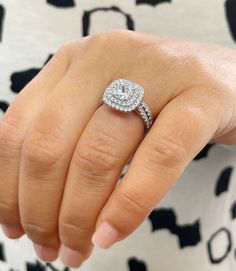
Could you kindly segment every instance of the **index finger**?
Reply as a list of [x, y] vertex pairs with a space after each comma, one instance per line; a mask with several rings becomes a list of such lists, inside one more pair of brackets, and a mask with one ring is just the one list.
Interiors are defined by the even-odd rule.
[[[123, 239], [137, 228], [160, 201], [174, 184], [187, 165], [195, 156], [208, 142], [214, 134], [219, 126], [221, 112], [219, 106], [219, 100], [213, 92], [206, 93], [209, 90], [199, 90], [193, 89], [179, 95], [166, 105], [157, 118], [153, 126], [143, 141], [135, 154], [127, 173], [122, 181], [116, 188], [110, 197], [100, 214], [97, 221], [97, 229], [92, 239], [94, 244], [104, 248], [108, 248], [115, 242]], [[208, 101], [206, 105], [206, 98]]]

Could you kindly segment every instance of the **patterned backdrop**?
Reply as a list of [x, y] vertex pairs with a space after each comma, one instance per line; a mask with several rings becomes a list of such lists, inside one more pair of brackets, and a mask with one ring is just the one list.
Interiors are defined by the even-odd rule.
[[[34, 77], [53, 55], [57, 48], [67, 41], [89, 35], [108, 28], [126, 28], [132, 30], [154, 33], [158, 35], [172, 35], [195, 40], [214, 42], [234, 48], [236, 40], [236, 0], [135, 0], [110, 1], [68, 0], [0, 0], [0, 108], [2, 116], [14, 97]], [[92, 271], [174, 271], [178, 270], [205, 271], [221, 271], [236, 270], [236, 238], [235, 234], [236, 208], [236, 177], [234, 171], [236, 160], [236, 155], [216, 144], [209, 143], [195, 158], [185, 171], [179, 182], [147, 218], [137, 231], [127, 238], [107, 251], [96, 249], [91, 258], [84, 264], [80, 270]], [[9, 240], [0, 232], [0, 271], [55, 271], [70, 270], [58, 261], [51, 264], [46, 264], [39, 260], [34, 253], [32, 246], [25, 236], [18, 240]]]

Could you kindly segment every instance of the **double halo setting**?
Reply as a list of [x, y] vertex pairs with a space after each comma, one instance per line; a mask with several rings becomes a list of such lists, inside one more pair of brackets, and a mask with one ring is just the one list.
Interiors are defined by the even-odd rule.
[[153, 116], [151, 111], [148, 105], [143, 101], [144, 93], [144, 88], [141, 86], [129, 80], [123, 79], [116, 79], [110, 83], [104, 92], [102, 98], [101, 102], [107, 105], [112, 108], [121, 112], [129, 112], [134, 111], [141, 117], [144, 122], [146, 130], [149, 130], [152, 125], [153, 121]]

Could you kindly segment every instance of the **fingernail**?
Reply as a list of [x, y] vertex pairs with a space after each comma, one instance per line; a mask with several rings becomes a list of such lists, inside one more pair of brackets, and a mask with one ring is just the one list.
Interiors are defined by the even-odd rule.
[[25, 233], [24, 229], [20, 226], [16, 226], [10, 225], [1, 224], [2, 231], [3, 231], [5, 235], [6, 235], [10, 238], [19, 238], [21, 236]]
[[102, 222], [98, 227], [98, 228], [95, 232], [92, 237], [92, 240], [93, 244], [101, 248], [103, 248], [105, 249], [110, 247], [117, 239], [119, 234], [117, 230], [107, 222]]
[[73, 267], [71, 268], [76, 268], [80, 266], [82, 262], [83, 257], [82, 256], [80, 252], [69, 248], [62, 244], [61, 245], [59, 253], [61, 262], [66, 266]]
[[58, 255], [58, 249], [48, 247], [40, 245], [33, 243], [34, 248], [36, 253], [38, 257], [44, 261], [55, 261], [57, 259]]

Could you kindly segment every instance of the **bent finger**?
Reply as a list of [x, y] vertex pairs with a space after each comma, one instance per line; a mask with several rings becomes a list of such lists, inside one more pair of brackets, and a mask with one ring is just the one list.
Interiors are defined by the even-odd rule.
[[157, 118], [153, 126], [143, 141], [135, 154], [127, 173], [122, 181], [116, 188], [105, 205], [100, 214], [97, 221], [97, 229], [92, 238], [94, 244], [104, 248], [108, 248], [115, 242], [123, 239], [131, 233], [139, 226], [175, 183], [188, 164], [195, 156], [207, 143], [216, 131], [220, 121], [220, 116], [219, 101], [214, 94], [209, 93], [209, 99], [207, 105], [201, 97], [201, 90], [197, 91], [200, 96], [196, 97], [196, 90], [190, 90], [176, 97], [166, 105]]
[[58, 85], [51, 92], [40, 111], [30, 126], [27, 132], [22, 149], [19, 179], [19, 206], [22, 225], [26, 232], [28, 237], [34, 242], [36, 252], [41, 259], [45, 260], [49, 260], [49, 249], [52, 256], [56, 257], [60, 243], [58, 232], [58, 219], [60, 206], [71, 158], [75, 147], [80, 136], [89, 120], [100, 104], [100, 94], [105, 87], [108, 79], [106, 75], [94, 76], [98, 69], [92, 64], [94, 70], [91, 74], [87, 74], [87, 70], [84, 70], [82, 55], [77, 62], [71, 63], [70, 67]]
[[117, 112], [103, 104], [94, 114], [78, 142], [72, 158], [60, 211], [59, 226], [60, 237], [62, 244], [60, 253], [65, 265], [73, 267], [78, 267], [81, 262], [80, 255], [84, 258], [91, 250], [91, 238], [94, 231], [97, 217], [100, 211], [115, 187], [124, 166], [131, 153], [138, 145], [143, 136], [143, 125], [141, 120], [137, 117], [135, 113], [128, 115], [121, 112]]
[[59, 49], [37, 76], [27, 84], [13, 100], [0, 122], [0, 148], [1, 146], [0, 161], [1, 168], [0, 177], [1, 182], [0, 189], [0, 223], [5, 234], [10, 238], [19, 238], [24, 232], [20, 220], [18, 202], [18, 178], [20, 158], [21, 150], [26, 131], [40, 106], [48, 94], [59, 81], [68, 68], [69, 58], [64, 49]]

